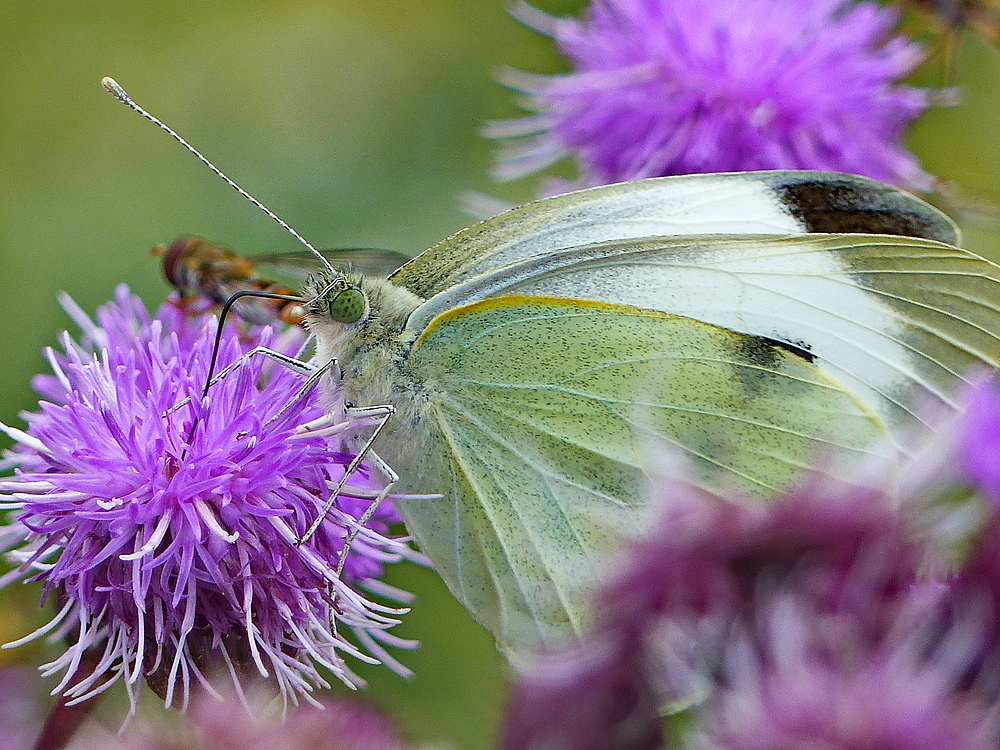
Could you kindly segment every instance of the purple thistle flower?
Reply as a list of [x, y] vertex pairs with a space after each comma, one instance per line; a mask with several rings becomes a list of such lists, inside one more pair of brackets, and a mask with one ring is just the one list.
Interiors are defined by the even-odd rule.
[[921, 626], [929, 621], [923, 614], [934, 609], [935, 597], [920, 589], [902, 594], [894, 602], [899, 613], [894, 634], [873, 645], [867, 639], [862, 619], [839, 616], [794, 592], [776, 593], [758, 604], [756, 621], [727, 642], [715, 693], [700, 710], [699, 735], [689, 746], [702, 750], [773, 750], [777, 748], [837, 748], [841, 750], [985, 750], [996, 747], [995, 707], [966, 689], [965, 672], [977, 657], [977, 630], [975, 620], [960, 621], [944, 634]]
[[[95, 325], [68, 299], [63, 304], [85, 332], [80, 345], [65, 334], [65, 354], [47, 353], [55, 374], [35, 380], [44, 399], [38, 412], [26, 414], [27, 431], [2, 427], [17, 443], [4, 462], [17, 472], [0, 483], [6, 507], [20, 511], [0, 532], [0, 540], [18, 567], [0, 581], [3, 585], [22, 578], [39, 581], [60, 610], [51, 622], [23, 641], [49, 633], [70, 643], [64, 654], [41, 668], [45, 674], [64, 673], [56, 690], [79, 702], [123, 678], [134, 703], [143, 676], [170, 704], [179, 689], [186, 702], [193, 681], [204, 683], [205, 667], [224, 665], [237, 685], [242, 674], [269, 678], [287, 701], [326, 685], [321, 666], [348, 684], [359, 682], [343, 660], [344, 653], [406, 673], [383, 647], [411, 645], [387, 633], [403, 610], [376, 603], [358, 593], [355, 584], [391, 594], [394, 590], [377, 582], [385, 565], [411, 555], [404, 541], [385, 536], [399, 517], [387, 502], [356, 538], [339, 577], [337, 570], [346, 535], [370, 501], [370, 491], [339, 498], [315, 535], [300, 545], [296, 542], [319, 514], [352, 456], [342, 450], [336, 438], [296, 433], [296, 427], [323, 414], [311, 396], [293, 403], [278, 419], [269, 422], [301, 387], [302, 377], [255, 356], [247, 359], [201, 397], [216, 327], [214, 317], [189, 316], [168, 302], [151, 318], [139, 300], [120, 287], [115, 300], [98, 311]], [[231, 326], [223, 333], [219, 363], [222, 368], [261, 344], [293, 354], [302, 342], [302, 332]], [[85, 652], [99, 655], [93, 672], [74, 683], [74, 673]], [[352, 486], [374, 487], [374, 480], [355, 476]]]
[[[656, 477], [654, 505], [657, 515], [644, 538], [623, 552], [598, 597], [596, 626], [585, 641], [562, 652], [542, 653], [516, 682], [505, 724], [503, 750], [526, 750], [544, 747], [600, 747], [612, 750], [643, 750], [660, 746], [660, 720], [652, 706], [686, 713], [676, 728], [699, 726], [712, 729], [701, 738], [710, 747], [737, 749], [812, 747], [875, 748], [893, 745], [837, 743], [838, 735], [807, 734], [808, 720], [837, 722], [836, 707], [823, 703], [820, 691], [842, 685], [849, 698], [863, 701], [865, 686], [903, 689], [913, 675], [927, 678], [910, 701], [871, 732], [888, 734], [909, 715], [922, 722], [913, 732], [935, 729], [935, 737], [977, 737], [986, 724], [985, 713], [966, 728], [960, 706], [940, 701], [941, 693], [958, 696], [960, 677], [978, 661], [984, 634], [972, 619], [975, 644], [957, 642], [969, 620], [956, 621], [954, 639], [940, 636], [947, 598], [944, 586], [920, 574], [941, 564], [909, 507], [901, 506], [892, 494], [860, 479], [852, 485], [815, 472], [786, 494], [768, 503], [711, 494], [693, 485], [678, 468]], [[935, 644], [958, 661], [939, 665], [932, 659]], [[784, 725], [801, 729], [802, 743], [785, 742]], [[814, 708], [828, 713], [798, 716]], [[737, 717], [744, 723], [729, 731]], [[757, 711], [741, 718], [739, 710]], [[573, 720], [579, 711], [588, 721]]]
[[1000, 510], [1000, 385], [995, 372], [989, 372], [973, 381], [966, 390], [964, 415], [960, 424], [959, 449], [961, 453], [961, 463], [969, 480], [993, 503], [995, 509]]
[[577, 183], [551, 183], [546, 192], [673, 174], [781, 169], [818, 169], [860, 174], [913, 189], [931, 189], [935, 181], [899, 143], [906, 127], [930, 105], [930, 92], [898, 84], [922, 61], [922, 49], [901, 36], [892, 36], [898, 13], [875, 2], [844, 0], [594, 0], [584, 20], [551, 17], [522, 2], [512, 11], [523, 23], [555, 39], [575, 70], [551, 77], [509, 71], [502, 81], [527, 95], [526, 107], [535, 112], [523, 118], [489, 124], [486, 136], [510, 141], [501, 151], [494, 175], [505, 181], [540, 171], [566, 156], [575, 157], [581, 177]]
[[299, 706], [285, 718], [268, 705], [265, 696], [255, 694], [241, 700], [235, 696], [220, 698], [201, 691], [192, 703], [191, 709], [184, 718], [176, 717], [171, 731], [144, 718], [116, 736], [93, 725], [86, 728], [79, 739], [69, 745], [69, 750], [185, 750], [196, 747], [201, 750], [405, 750], [408, 746], [388, 720], [374, 708], [357, 701], [322, 699], [318, 705]]
[[[767, 503], [740, 497], [722, 497], [699, 488], [677, 473], [658, 480], [658, 519], [647, 537], [634, 545], [602, 592], [605, 627], [634, 633], [648, 628], [650, 622], [665, 619], [678, 624], [721, 632], [727, 624], [753, 611], [760, 586], [794, 578], [831, 609], [850, 610], [868, 625], [870, 639], [876, 640], [888, 630], [884, 603], [910, 588], [919, 571], [935, 566], [933, 550], [919, 539], [917, 524], [884, 489], [863, 482], [843, 483], [818, 472], [808, 475], [781, 497]], [[869, 595], [876, 588], [880, 595], [874, 599]]]

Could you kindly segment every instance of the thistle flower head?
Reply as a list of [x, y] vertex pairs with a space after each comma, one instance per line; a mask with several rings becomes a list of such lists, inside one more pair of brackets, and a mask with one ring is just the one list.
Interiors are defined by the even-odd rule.
[[[948, 596], [936, 582], [924, 582], [919, 573], [937, 560], [910, 515], [884, 488], [860, 480], [849, 484], [817, 472], [769, 504], [737, 496], [721, 496], [699, 489], [668, 455], [652, 499], [657, 515], [644, 538], [623, 552], [598, 598], [596, 626], [586, 639], [562, 652], [542, 653], [516, 683], [501, 748], [508, 750], [553, 746], [646, 750], [660, 746], [661, 719], [654, 708], [685, 712], [674, 729], [685, 735], [679, 746], [748, 750], [797, 747], [892, 748], [891, 733], [912, 719], [910, 748], [932, 747], [915, 742], [924, 730], [939, 738], [981, 738], [986, 727], [985, 711], [964, 722], [959, 678], [981, 659], [984, 631], [975, 623], [970, 636], [963, 617], [947, 628]], [[881, 700], [898, 701], [911, 677], [920, 677], [919, 691], [879, 720], [879, 690], [889, 691]], [[957, 653], [957, 662], [937, 664], [935, 646], [941, 646], [941, 660]], [[853, 719], [873, 726], [840, 726]], [[574, 710], [586, 717], [574, 723]]]
[[900, 614], [893, 636], [873, 645], [869, 643], [861, 619], [837, 617], [807, 598], [785, 590], [760, 603], [754, 623], [730, 639], [721, 661], [718, 689], [701, 709], [699, 737], [689, 745], [700, 750], [771, 750], [775, 748], [836, 748], [844, 750], [932, 750], [945, 747], [961, 750], [986, 750], [995, 746], [994, 708], [967, 688], [964, 673], [977, 659], [977, 631], [974, 620], [958, 622], [945, 633], [919, 627], [934, 598], [921, 591], [902, 593], [896, 600]]
[[70, 750], [227, 750], [404, 750], [409, 747], [389, 721], [375, 708], [356, 701], [323, 699], [318, 706], [300, 706], [285, 716], [270, 706], [263, 695], [252, 694], [243, 700], [232, 694], [222, 698], [201, 691], [195, 698], [187, 715], [175, 718], [168, 730], [163, 721], [155, 723], [144, 716], [116, 736], [94, 725], [86, 726], [81, 736], [69, 745]]
[[928, 92], [898, 84], [923, 58], [920, 48], [892, 32], [898, 15], [877, 2], [845, 0], [593, 0], [585, 19], [552, 18], [523, 3], [513, 11], [524, 23], [554, 38], [574, 69], [569, 74], [546, 76], [509, 72], [503, 81], [525, 94], [531, 116], [488, 125], [486, 135], [508, 140], [495, 171], [499, 179], [514, 179], [543, 169], [566, 156], [575, 158], [581, 177], [576, 185], [550, 185], [548, 192], [663, 175], [772, 169], [821, 169], [859, 174], [917, 189], [929, 189], [934, 182], [899, 143], [905, 129], [929, 106]]
[[[381, 644], [399, 642], [387, 632], [401, 612], [363, 597], [353, 585], [377, 584], [383, 565], [407, 554], [405, 544], [385, 535], [398, 518], [387, 503], [359, 533], [338, 575], [345, 537], [370, 502], [372, 479], [352, 477], [356, 497], [339, 497], [316, 533], [301, 545], [298, 541], [320, 513], [352, 457], [333, 436], [296, 435], [296, 427], [323, 414], [312, 397], [301, 398], [280, 412], [302, 385], [302, 377], [257, 357], [242, 357], [253, 347], [266, 345], [293, 354], [302, 339], [297, 331], [279, 336], [270, 328], [226, 328], [221, 341], [219, 366], [240, 363], [201, 398], [217, 323], [212, 317], [187, 315], [168, 302], [153, 316], [122, 286], [115, 302], [99, 310], [94, 324], [69, 301], [67, 307], [85, 333], [80, 344], [65, 335], [63, 354], [47, 353], [55, 374], [35, 381], [44, 398], [37, 412], [26, 414], [27, 430], [3, 428], [17, 442], [5, 461], [17, 471], [0, 485], [15, 519], [0, 529], [0, 536], [17, 566], [2, 582], [25, 578], [41, 581], [46, 597], [54, 599], [59, 614], [38, 633], [67, 638], [71, 646], [42, 671], [64, 674], [57, 691], [81, 700], [124, 678], [133, 700], [144, 675], [169, 703], [179, 688], [186, 699], [192, 682], [202, 682], [205, 663], [225, 664], [237, 682], [242, 672], [268, 677], [288, 699], [325, 684], [321, 666], [349, 684], [355, 680], [342, 654], [398, 666]], [[89, 675], [73, 675], [84, 653], [99, 655]]]
[[[675, 622], [727, 622], [753, 611], [760, 588], [793, 578], [833, 609], [852, 609], [874, 629], [884, 632], [878, 625], [884, 601], [907, 589], [933, 555], [918, 537], [917, 525], [884, 489], [864, 482], [844, 483], [817, 472], [807, 476], [782, 496], [764, 504], [750, 498], [721, 496], [698, 488], [679, 473], [667, 471], [658, 482], [657, 519], [647, 537], [635, 544], [603, 591], [602, 607], [608, 627], [631, 629], [665, 617]], [[876, 600], [869, 595], [873, 586], [882, 592]], [[863, 568], [861, 591], [853, 589]]]
[[960, 423], [958, 444], [962, 466], [968, 478], [993, 504], [1000, 511], [1000, 386], [995, 372], [990, 372], [975, 379], [966, 390], [964, 413]]

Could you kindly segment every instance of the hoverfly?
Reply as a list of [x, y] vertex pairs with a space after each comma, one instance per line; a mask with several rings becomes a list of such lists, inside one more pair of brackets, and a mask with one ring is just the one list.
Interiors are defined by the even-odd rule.
[[[259, 266], [269, 266], [288, 276], [303, 280], [316, 263], [316, 258], [310, 252], [298, 252], [245, 256], [233, 250], [198, 237], [182, 237], [170, 243], [153, 247], [152, 254], [163, 258], [163, 269], [166, 279], [177, 291], [185, 302], [200, 297], [220, 306], [238, 292], [255, 291], [288, 297], [297, 295], [293, 289], [264, 275], [258, 270]], [[300, 303], [285, 299], [258, 297], [244, 297], [235, 303], [233, 311], [246, 322], [256, 325], [264, 325], [277, 320], [293, 325], [303, 322], [304, 310]], [[369, 249], [320, 250], [323, 255], [339, 265], [348, 265], [368, 273], [387, 273], [408, 260], [407, 256], [390, 251]]]

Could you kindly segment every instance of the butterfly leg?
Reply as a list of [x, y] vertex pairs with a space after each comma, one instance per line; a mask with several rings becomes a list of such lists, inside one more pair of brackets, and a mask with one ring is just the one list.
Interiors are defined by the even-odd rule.
[[374, 450], [369, 449], [367, 455], [372, 466], [380, 471], [386, 480], [386, 484], [379, 492], [365, 511], [357, 520], [356, 524], [349, 531], [345, 539], [343, 548], [337, 568], [337, 576], [341, 576], [350, 548], [355, 539], [362, 529], [371, 519], [399, 479], [398, 475], [384, 460], [380, 458]]
[[307, 375], [316, 371], [317, 367], [296, 357], [278, 352], [265, 347], [256, 347], [249, 351], [238, 360], [219, 371], [208, 384], [212, 385], [252, 356], [259, 355], [268, 358], [297, 373]]
[[[328, 363], [321, 368], [299, 359], [264, 347], [256, 347], [245, 354], [241, 357], [218, 372], [206, 385], [206, 390], [239, 367], [252, 356], [257, 355], [263, 356], [276, 362], [297, 373], [312, 376], [318, 369], [323, 370], [329, 369], [335, 362], [335, 360]], [[170, 414], [191, 402], [193, 398], [189, 396], [170, 407], [165, 413], [165, 416]]]
[[329, 412], [314, 420], [298, 425], [295, 433], [297, 437], [327, 437], [337, 435], [363, 427], [375, 427], [382, 421], [382, 415], [376, 415], [345, 421], [343, 417], [334, 412]]
[[[310, 375], [316, 370], [316, 366], [273, 350], [263, 346], [258, 346], [245, 354], [234, 362], [222, 368], [205, 386], [206, 391], [225, 377], [255, 354], [263, 356], [275, 361], [293, 371], [303, 375]], [[183, 406], [191, 403], [191, 396], [179, 401], [164, 412], [164, 416], [172, 414]]]
[[277, 420], [282, 416], [293, 406], [312, 391], [322, 376], [337, 364], [337, 359], [331, 359], [318, 368], [312, 365], [308, 365], [311, 369], [306, 380], [297, 392], [283, 405], [281, 409], [264, 423], [265, 428]]
[[350, 542], [356, 537], [358, 528], [371, 518], [378, 506], [391, 490], [398, 478], [394, 471], [372, 451], [372, 446], [388, 423], [395, 411], [392, 404], [366, 407], [347, 407], [346, 412], [349, 421], [357, 419], [376, 419], [375, 428], [345, 469], [343, 475], [320, 513], [298, 542], [301, 545], [310, 539], [324, 520], [349, 479], [368, 455], [372, 455], [374, 465], [385, 477], [388, 482], [362, 516], [357, 526], [348, 533], [339, 567], [342, 568]]

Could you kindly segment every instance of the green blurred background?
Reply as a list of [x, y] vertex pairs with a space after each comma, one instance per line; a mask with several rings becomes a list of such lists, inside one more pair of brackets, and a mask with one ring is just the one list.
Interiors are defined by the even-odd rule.
[[[19, 425], [18, 412], [34, 406], [28, 379], [45, 368], [40, 352], [68, 323], [54, 296], [65, 289], [88, 311], [109, 299], [116, 284], [124, 281], [153, 305], [168, 293], [150, 248], [184, 234], [198, 234], [248, 253], [298, 249], [295, 242], [156, 129], [112, 100], [98, 84], [103, 75], [113, 75], [135, 99], [167, 122], [316, 245], [386, 247], [413, 254], [468, 223], [455, 197], [472, 189], [516, 201], [531, 197], [534, 185], [494, 186], [488, 176], [492, 147], [476, 134], [483, 121], [517, 114], [513, 96], [491, 80], [502, 64], [545, 73], [562, 70], [549, 42], [508, 17], [503, 0], [245, 0], [148, 2], [3, 0], [0, 10], [0, 75], [0, 272], [4, 287], [0, 300], [0, 420]], [[472, 623], [429, 571], [409, 567], [393, 572], [389, 582], [417, 592], [419, 599], [399, 634], [421, 639], [421, 649], [402, 658], [417, 674], [408, 682], [372, 669], [370, 694], [395, 717], [411, 738], [471, 749], [491, 746], [502, 698], [504, 667], [487, 634]], [[1000, 258], [1000, 137], [1000, 55], [977, 38], [960, 37], [948, 83], [962, 87], [962, 104], [928, 113], [915, 127], [909, 141], [928, 171], [954, 182], [960, 190], [959, 211], [970, 248]], [[21, 636], [40, 618], [25, 603], [37, 598], [36, 590], [3, 593], [0, 642]], [[927, 86], [944, 82], [942, 58], [936, 55], [915, 80]], [[581, 0], [539, 0], [538, 6], [557, 15], [578, 11]], [[3, 653], [5, 659], [37, 660], [37, 649]]]

